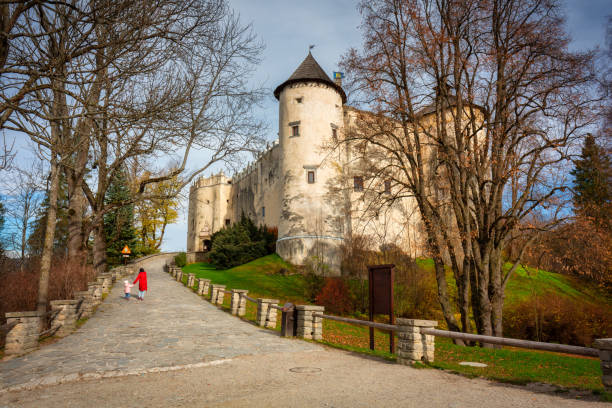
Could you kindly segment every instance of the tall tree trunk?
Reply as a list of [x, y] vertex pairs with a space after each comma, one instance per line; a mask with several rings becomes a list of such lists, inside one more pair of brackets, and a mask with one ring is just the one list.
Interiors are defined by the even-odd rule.
[[503, 262], [500, 250], [496, 249], [492, 252], [490, 264], [491, 274], [491, 301], [492, 305], [491, 314], [491, 319], [492, 333], [494, 336], [503, 337], [503, 314], [504, 292], [502, 284], [502, 272]]
[[47, 220], [45, 228], [43, 249], [41, 259], [39, 285], [37, 305], [37, 311], [43, 313], [47, 310], [50, 267], [52, 259], [57, 215], [57, 205], [59, 186], [59, 165], [57, 156], [51, 151], [50, 172], [49, 205], [47, 215]]
[[86, 258], [84, 244], [83, 217], [83, 213], [85, 205], [85, 199], [81, 189], [81, 183], [74, 183], [77, 185], [71, 187], [72, 192], [69, 191], [68, 222], [68, 240], [67, 244], [68, 248], [68, 256], [71, 261], [78, 261], [79, 265], [84, 265]]
[[94, 239], [93, 258], [94, 268], [96, 275], [106, 272], [106, 247], [104, 230], [104, 226], [102, 222], [94, 228]]
[[457, 282], [458, 288], [458, 294], [461, 318], [462, 330], [467, 333], [471, 332], [471, 328], [469, 312], [470, 299], [469, 294], [470, 281], [470, 277], [472, 273], [471, 269], [471, 263], [467, 261], [464, 261], [463, 273], [462, 274]]

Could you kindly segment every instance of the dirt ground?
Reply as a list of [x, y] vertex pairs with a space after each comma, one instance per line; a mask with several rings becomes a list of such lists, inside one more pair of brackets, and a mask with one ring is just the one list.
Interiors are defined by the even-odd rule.
[[606, 403], [576, 399], [575, 395], [550, 393], [546, 386], [541, 391], [478, 379], [471, 379], [431, 369], [417, 369], [337, 350], [323, 349], [316, 351], [258, 354], [217, 361], [198, 368], [80, 381], [22, 391], [0, 394], [0, 407], [81, 407], [93, 405], [103, 407], [340, 407], [375, 407], [379, 406], [471, 408], [486, 407], [611, 407]]

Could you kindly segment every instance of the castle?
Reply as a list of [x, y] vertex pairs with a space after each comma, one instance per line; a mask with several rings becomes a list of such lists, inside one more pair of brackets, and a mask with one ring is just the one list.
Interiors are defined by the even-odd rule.
[[[345, 105], [346, 95], [339, 80], [332, 81], [310, 53], [292, 75], [275, 89], [274, 94], [279, 102], [279, 138], [242, 171], [231, 178], [221, 174], [200, 178], [191, 185], [189, 196], [187, 252], [201, 252], [209, 249], [211, 234], [236, 221], [243, 213], [259, 224], [278, 227], [277, 254], [293, 264], [305, 264], [310, 258], [327, 264], [333, 273], [340, 273], [340, 245], [354, 235], [365, 235], [373, 238], [378, 245], [395, 244], [414, 256], [421, 255], [424, 247], [423, 236], [415, 201], [408, 197], [395, 200], [391, 206], [373, 215], [368, 212], [367, 203], [363, 200], [365, 176], [356, 163], [350, 146], [332, 149], [337, 138], [355, 124], [355, 109]], [[379, 188], [381, 194], [391, 193], [392, 186], [383, 180]]]

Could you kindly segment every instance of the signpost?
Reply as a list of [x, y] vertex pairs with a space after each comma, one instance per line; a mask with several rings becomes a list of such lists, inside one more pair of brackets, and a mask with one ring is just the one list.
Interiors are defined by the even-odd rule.
[[121, 252], [124, 262], [125, 265], [127, 262], [127, 257], [128, 259], [131, 253], [131, 251], [128, 246], [128, 245], [125, 245]]
[[[373, 323], [375, 314], [389, 314], [389, 324], [394, 325], [393, 291], [394, 271], [394, 264], [386, 264], [384, 265], [376, 265], [368, 266], [369, 288], [369, 318]], [[374, 337], [374, 329], [370, 327], [370, 349], [375, 350]], [[390, 352], [394, 353], [394, 334], [390, 331]]]

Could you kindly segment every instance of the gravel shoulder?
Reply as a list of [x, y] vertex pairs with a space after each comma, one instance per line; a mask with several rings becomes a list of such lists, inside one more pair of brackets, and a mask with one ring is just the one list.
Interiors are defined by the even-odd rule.
[[236, 357], [206, 367], [78, 382], [36, 389], [34, 392], [23, 391], [0, 394], [0, 407], [34, 407], [47, 406], [80, 407], [93, 400], [98, 406], [147, 407], [288, 407], [371, 407], [375, 406], [430, 407], [468, 408], [492, 407], [610, 407], [605, 403], [572, 399], [478, 379], [470, 379], [431, 369], [416, 369], [335, 350], [323, 349], [312, 351], [273, 353]]

